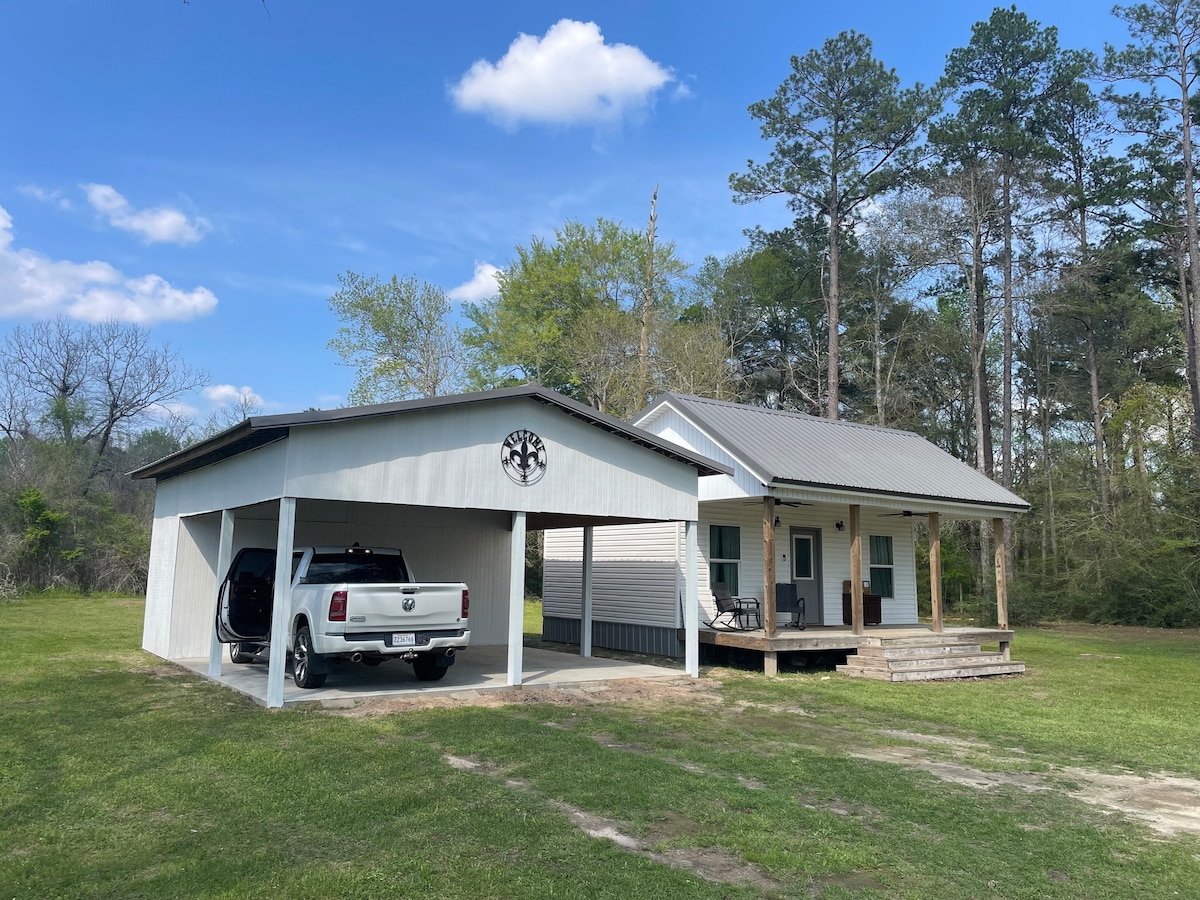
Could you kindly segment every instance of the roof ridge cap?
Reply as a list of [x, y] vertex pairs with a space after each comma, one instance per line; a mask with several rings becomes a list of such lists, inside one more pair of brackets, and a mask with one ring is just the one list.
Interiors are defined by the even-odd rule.
[[786, 410], [703, 397], [696, 395], [677, 394], [673, 393], [669, 397], [695, 402], [793, 418], [798, 418], [815, 422], [917, 437], [921, 437], [918, 433], [909, 429], [892, 428], [872, 424], [840, 419], [831, 419], [796, 410]]

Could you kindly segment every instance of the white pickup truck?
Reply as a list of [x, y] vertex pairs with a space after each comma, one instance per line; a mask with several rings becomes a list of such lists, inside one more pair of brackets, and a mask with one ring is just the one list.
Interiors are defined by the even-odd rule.
[[[354, 547], [296, 547], [292, 560], [292, 601], [286, 638], [296, 686], [316, 689], [324, 684], [330, 661], [347, 660], [373, 666], [394, 658], [411, 662], [418, 680], [439, 681], [455, 660], [455, 653], [470, 644], [468, 587], [461, 583], [417, 583], [399, 549]], [[271, 642], [276, 550], [268, 548], [245, 548], [238, 552], [220, 586], [216, 626], [220, 641], [229, 644], [233, 663], [251, 663]]]

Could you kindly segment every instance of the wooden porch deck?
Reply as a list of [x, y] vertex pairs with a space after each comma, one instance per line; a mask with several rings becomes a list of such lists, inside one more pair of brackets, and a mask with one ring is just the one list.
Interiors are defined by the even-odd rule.
[[[848, 664], [837, 669], [844, 674], [890, 681], [930, 680], [998, 674], [1018, 674], [1024, 671], [1024, 663], [1010, 661], [1009, 647], [1015, 633], [1009, 629], [980, 627], [947, 627], [936, 633], [929, 625], [883, 625], [866, 627], [863, 634], [855, 635], [849, 626], [811, 626], [803, 630], [789, 626], [779, 628], [772, 639], [761, 629], [741, 631], [700, 627], [699, 643], [762, 652], [767, 675], [777, 674], [779, 653], [834, 651], [848, 651]], [[981, 644], [999, 644], [998, 652], [981, 651]], [[681, 630], [678, 634], [683, 641], [686, 634]]]

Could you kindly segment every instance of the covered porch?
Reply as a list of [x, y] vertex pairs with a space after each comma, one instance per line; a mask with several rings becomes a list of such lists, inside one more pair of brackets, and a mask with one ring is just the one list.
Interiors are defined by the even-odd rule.
[[[780, 627], [772, 636], [763, 628], [737, 631], [703, 626], [699, 634], [699, 644], [762, 653], [764, 674], [777, 675], [782, 658], [790, 654], [847, 652], [847, 663], [837, 667], [843, 674], [889, 681], [925, 680], [1023, 673], [1025, 664], [1009, 659], [1009, 645], [1015, 635], [1012, 630], [1002, 627], [944, 626], [935, 631], [930, 624], [865, 626], [860, 633], [849, 626], [810, 626], [803, 630], [790, 626]], [[998, 646], [996, 651], [982, 649], [993, 644]]]

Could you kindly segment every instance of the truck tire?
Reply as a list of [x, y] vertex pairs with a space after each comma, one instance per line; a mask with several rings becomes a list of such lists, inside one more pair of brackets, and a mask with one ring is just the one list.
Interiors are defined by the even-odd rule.
[[249, 664], [253, 662], [255, 654], [251, 645], [237, 642], [229, 644], [229, 652], [231, 661], [236, 664]]
[[426, 656], [419, 656], [413, 663], [414, 672], [419, 680], [424, 681], [437, 681], [442, 679], [448, 670], [448, 667], [444, 667], [438, 666], [435, 660]]
[[296, 686], [303, 689], [313, 689], [320, 688], [325, 683], [327, 676], [324, 672], [317, 673], [313, 670], [318, 667], [323, 668], [323, 657], [313, 652], [311, 632], [308, 625], [301, 625], [297, 630], [294, 643], [292, 660], [293, 666], [293, 676]]

